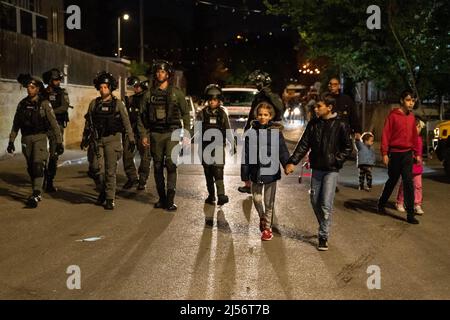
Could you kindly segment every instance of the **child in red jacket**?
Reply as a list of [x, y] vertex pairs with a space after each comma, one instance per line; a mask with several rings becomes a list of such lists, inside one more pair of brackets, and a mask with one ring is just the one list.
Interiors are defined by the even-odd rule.
[[385, 206], [395, 187], [400, 177], [402, 177], [405, 201], [405, 206], [407, 213], [407, 222], [411, 224], [417, 224], [420, 222], [415, 218], [414, 205], [413, 162], [414, 155], [418, 164], [421, 164], [422, 160], [417, 144], [418, 135], [415, 123], [415, 118], [412, 112], [415, 102], [414, 94], [410, 91], [406, 90], [401, 94], [400, 100], [401, 104], [400, 108], [392, 110], [386, 120], [382, 135], [381, 151], [383, 158], [383, 162], [388, 168], [388, 172], [389, 178], [384, 187], [383, 192], [378, 202], [378, 212], [385, 213]]
[[[413, 170], [413, 174], [414, 194], [415, 204], [414, 209], [416, 214], [419, 215], [425, 214], [422, 208], [422, 180], [423, 166], [421, 163], [417, 163], [416, 159], [414, 159]], [[417, 118], [416, 119], [416, 128], [419, 135], [417, 141], [417, 146], [419, 150], [419, 156], [422, 156], [423, 144], [422, 138], [420, 135], [420, 133], [425, 126], [424, 122]], [[404, 205], [403, 183], [401, 181], [398, 191], [396, 207], [399, 212], [405, 212]]]

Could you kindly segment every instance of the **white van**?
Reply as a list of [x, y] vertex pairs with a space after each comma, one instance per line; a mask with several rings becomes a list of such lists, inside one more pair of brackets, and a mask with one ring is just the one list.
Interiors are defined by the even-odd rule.
[[239, 87], [227, 87], [222, 89], [223, 97], [224, 101], [223, 102], [224, 106], [227, 110], [230, 118], [236, 118], [239, 120], [246, 121], [251, 108], [251, 106], [255, 96], [258, 92], [257, 88]]

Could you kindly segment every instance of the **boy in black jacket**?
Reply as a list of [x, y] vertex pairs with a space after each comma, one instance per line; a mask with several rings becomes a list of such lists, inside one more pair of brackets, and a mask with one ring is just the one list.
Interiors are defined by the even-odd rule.
[[319, 223], [319, 243], [318, 250], [323, 251], [328, 250], [328, 239], [338, 174], [344, 163], [352, 151], [352, 144], [350, 138], [350, 131], [347, 123], [338, 117], [334, 110], [336, 106], [336, 101], [330, 93], [325, 93], [318, 102], [317, 107], [317, 114], [319, 118], [310, 121], [304, 133], [293, 154], [290, 158], [284, 173], [289, 174], [293, 172], [294, 168], [310, 150], [309, 157], [312, 170], [310, 197], [312, 206]]

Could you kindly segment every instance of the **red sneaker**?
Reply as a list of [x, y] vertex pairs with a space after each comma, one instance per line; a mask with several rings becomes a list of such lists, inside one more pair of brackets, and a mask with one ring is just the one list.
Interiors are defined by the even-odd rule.
[[273, 236], [272, 230], [270, 229], [266, 229], [262, 232], [261, 239], [261, 240], [265, 241], [269, 241], [272, 240]]

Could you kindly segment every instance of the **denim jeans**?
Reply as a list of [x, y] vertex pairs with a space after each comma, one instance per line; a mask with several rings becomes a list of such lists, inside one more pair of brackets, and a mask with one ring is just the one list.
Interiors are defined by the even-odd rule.
[[319, 237], [322, 238], [328, 239], [331, 223], [331, 219], [333, 210], [333, 206], [338, 176], [338, 172], [314, 170], [312, 172], [310, 195], [310, 198], [313, 209], [319, 224]]

